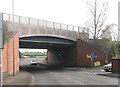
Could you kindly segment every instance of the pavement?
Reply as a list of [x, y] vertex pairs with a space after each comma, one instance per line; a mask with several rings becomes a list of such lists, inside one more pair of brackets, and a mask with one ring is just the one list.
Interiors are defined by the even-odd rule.
[[24, 70], [21, 70], [19, 73], [14, 76], [9, 76], [3, 79], [3, 85], [32, 85], [32, 75]]
[[[106, 76], [111, 77], [120, 78], [120, 73], [115, 73], [103, 71], [104, 72], [99, 71], [101, 72], [97, 73], [97, 75]], [[82, 68], [76, 67], [78, 68], [74, 67], [76, 68], [65, 68], [67, 69], [74, 70], [78, 69], [79, 70], [85, 70], [87, 68]], [[97, 68], [99, 67], [93, 67], [95, 68], [90, 68], [92, 69]], [[100, 66], [99, 68], [101, 68]], [[89, 70], [90, 70], [90, 69], [89, 68]]]
[[118, 73], [106, 72], [101, 72], [103, 73], [99, 73], [96, 75], [106, 76], [113, 77], [120, 78], [120, 74]]

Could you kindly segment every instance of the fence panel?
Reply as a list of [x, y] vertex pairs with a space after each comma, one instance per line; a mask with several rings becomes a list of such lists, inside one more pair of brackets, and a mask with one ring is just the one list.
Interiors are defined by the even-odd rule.
[[46, 21], [42, 20], [39, 20], [39, 26], [42, 27], [46, 27]]
[[38, 20], [36, 19], [31, 19], [30, 17], [30, 25], [33, 25], [38, 26]]
[[23, 24], [29, 24], [29, 18], [25, 17], [20, 17], [20, 23]]
[[54, 23], [54, 28], [56, 29], [60, 29], [61, 27], [60, 28], [60, 23]]

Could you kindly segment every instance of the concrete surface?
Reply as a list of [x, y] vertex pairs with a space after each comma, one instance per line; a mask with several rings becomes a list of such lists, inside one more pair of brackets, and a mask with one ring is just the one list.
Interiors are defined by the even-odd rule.
[[19, 73], [14, 76], [8, 76], [8, 77], [3, 79], [3, 85], [31, 85], [32, 83], [32, 75], [24, 70], [20, 71]]
[[98, 73], [97, 75], [107, 76], [112, 77], [120, 78], [120, 74], [116, 73], [109, 72], [105, 72], [103, 73]]

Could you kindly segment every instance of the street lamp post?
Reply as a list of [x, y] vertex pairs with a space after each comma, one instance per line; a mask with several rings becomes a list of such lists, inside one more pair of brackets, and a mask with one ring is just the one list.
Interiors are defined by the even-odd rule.
[[12, 16], [13, 14], [12, 18], [13, 22], [12, 26], [13, 30], [13, 77], [15, 74], [15, 62], [14, 49], [14, 37], [15, 33], [14, 24], [14, 0], [12, 0]]
[[4, 43], [3, 38], [4, 40], [3, 35], [3, 14], [0, 14], [0, 86], [2, 86], [2, 50]]

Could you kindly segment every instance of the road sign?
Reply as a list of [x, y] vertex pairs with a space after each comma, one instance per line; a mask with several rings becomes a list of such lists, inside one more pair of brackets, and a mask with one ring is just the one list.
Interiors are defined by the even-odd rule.
[[3, 14], [1, 12], [0, 17], [0, 48], [3, 48]]

